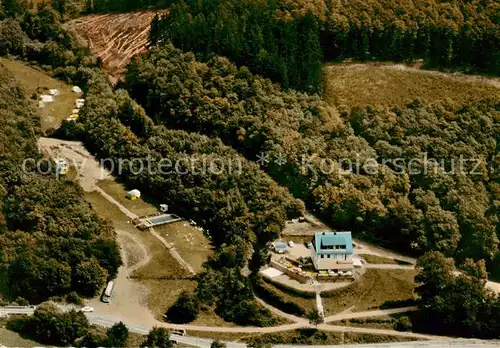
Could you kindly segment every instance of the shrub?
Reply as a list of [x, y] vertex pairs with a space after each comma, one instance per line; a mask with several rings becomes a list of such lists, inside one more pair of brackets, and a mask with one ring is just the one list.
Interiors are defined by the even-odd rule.
[[398, 331], [411, 331], [412, 329], [412, 324], [408, 316], [404, 316], [399, 318], [398, 319], [394, 325], [394, 329]]

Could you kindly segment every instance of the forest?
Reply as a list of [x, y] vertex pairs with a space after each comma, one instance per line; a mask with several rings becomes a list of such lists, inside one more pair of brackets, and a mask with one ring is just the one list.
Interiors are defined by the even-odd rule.
[[[197, 62], [190, 53], [184, 53], [170, 45], [136, 58], [129, 66], [125, 85], [133, 98], [142, 105], [155, 122], [173, 128], [202, 133], [221, 140], [236, 149], [250, 160], [256, 160], [259, 153], [266, 152], [271, 159], [281, 156], [285, 163], [270, 162], [263, 167], [276, 181], [285, 186], [334, 228], [351, 230], [394, 247], [418, 254], [431, 250], [441, 251], [458, 259], [470, 258], [487, 260], [490, 270], [498, 260], [498, 152], [500, 99], [485, 100], [475, 105], [428, 104], [419, 100], [388, 110], [378, 110], [371, 108], [340, 112], [317, 97], [292, 91], [282, 91], [268, 80], [252, 74], [245, 68], [239, 68], [222, 58], [215, 58], [206, 63]], [[417, 171], [398, 167], [398, 163], [410, 163], [415, 158]], [[372, 173], [363, 164], [375, 161], [376, 173]], [[461, 155], [469, 159], [459, 172], [458, 165]], [[463, 175], [474, 171], [478, 175]], [[304, 164], [303, 155], [309, 162]]]
[[0, 177], [0, 234], [1, 256], [0, 271], [3, 289], [8, 288], [7, 299], [20, 301], [20, 298], [36, 303], [54, 296], [63, 296], [75, 290], [84, 297], [95, 296], [108, 278], [114, 277], [121, 262], [113, 228], [107, 222], [100, 220], [83, 199], [83, 193], [78, 185], [66, 180], [57, 180], [54, 169], [46, 175], [41, 175], [31, 161], [23, 164], [25, 159], [30, 158], [37, 160], [41, 158], [36, 145], [37, 138], [40, 134], [39, 120], [21, 88], [7, 70], [2, 67], [0, 71], [1, 138]]
[[[433, 317], [432, 327], [438, 332], [478, 337], [498, 337], [498, 298], [484, 288], [486, 272], [494, 275], [500, 269], [499, 234], [500, 98], [489, 98], [473, 103], [411, 101], [387, 108], [371, 107], [352, 109], [334, 107], [312, 92], [321, 92], [321, 62], [345, 58], [408, 61], [422, 58], [431, 66], [497, 74], [499, 65], [497, 1], [414, 1], [410, 2], [368, 1], [316, 1], [174, 2], [170, 16], [153, 21], [151, 31], [151, 51], [135, 58], [128, 67], [124, 82], [113, 88], [96, 60], [61, 25], [74, 12], [61, 3], [42, 4], [34, 12], [11, 0], [3, 3], [0, 25], [0, 54], [21, 57], [84, 89], [87, 101], [78, 122], [65, 122], [55, 135], [82, 141], [96, 157], [114, 160], [152, 159], [154, 166], [166, 158], [181, 165], [183, 174], [138, 171], [131, 167], [117, 174], [124, 183], [138, 188], [152, 198], [169, 204], [178, 215], [191, 217], [212, 234], [216, 254], [209, 259], [193, 293], [183, 293], [168, 311], [180, 322], [192, 322], [202, 308], [211, 308], [225, 320], [242, 325], [270, 326], [279, 321], [255, 301], [249, 279], [241, 274], [247, 265], [253, 272], [265, 261], [265, 244], [277, 237], [288, 219], [301, 216], [306, 206], [335, 229], [352, 230], [355, 235], [420, 257], [416, 289], [422, 314]], [[82, 191], [73, 183], [29, 171], [21, 173], [22, 158], [39, 158], [35, 140], [40, 134], [39, 123], [29, 103], [12, 77], [2, 71], [0, 85], [1, 124], [0, 199], [1, 278], [14, 299], [21, 296], [33, 303], [74, 291], [91, 297], [107, 278], [113, 276], [121, 262], [113, 230], [109, 224], [99, 219], [82, 198]], [[169, 5], [152, 0], [148, 2], [95, 1], [89, 11], [113, 11]], [[207, 174], [202, 161], [226, 164], [236, 160], [236, 171], [225, 166]], [[265, 153], [269, 161], [254, 162]], [[455, 278], [455, 267], [463, 272]]]

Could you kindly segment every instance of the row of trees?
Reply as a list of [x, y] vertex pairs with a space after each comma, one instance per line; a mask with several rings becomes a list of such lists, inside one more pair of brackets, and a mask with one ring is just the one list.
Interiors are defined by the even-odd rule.
[[36, 144], [37, 138], [40, 133], [39, 121], [24, 93], [13, 77], [5, 68], [0, 68], [0, 82], [1, 126], [0, 145], [2, 152], [0, 159], [0, 186], [2, 190], [0, 198], [0, 268], [4, 283], [8, 284], [9, 294], [3, 294], [12, 299], [22, 297], [33, 302], [38, 302], [53, 296], [65, 295], [74, 290], [84, 296], [95, 296], [108, 277], [113, 277], [121, 263], [120, 255], [115, 239], [115, 234], [110, 224], [101, 220], [83, 199], [83, 193], [76, 183], [56, 178], [55, 173], [44, 175], [40, 174], [33, 164], [24, 165], [26, 159], [36, 160], [40, 158]]
[[346, 229], [388, 242], [394, 247], [420, 253], [429, 250], [438, 250], [460, 258], [486, 259], [490, 267], [498, 255], [498, 213], [496, 201], [498, 194], [498, 153], [495, 145], [499, 140], [499, 124], [500, 100], [486, 100], [475, 105], [427, 104], [420, 100], [389, 110], [362, 109], [342, 114], [318, 98], [295, 92], [283, 92], [269, 81], [253, 75], [245, 68], [237, 68], [225, 59], [215, 58], [206, 63], [197, 62], [191, 53], [183, 53], [171, 45], [160, 49], [153, 49], [133, 61], [128, 68], [126, 88], [156, 122], [175, 128], [201, 132], [212, 137], [218, 137], [251, 160], [258, 160], [263, 152], [268, 158], [260, 163], [280, 183], [286, 186], [335, 228]]
[[[93, 348], [96, 347], [124, 347], [128, 346], [129, 331], [127, 327], [121, 322], [115, 324], [107, 330], [96, 326], [91, 326], [84, 313], [75, 311], [63, 312], [52, 303], [48, 302], [40, 305], [31, 318], [17, 318], [11, 319], [8, 323], [9, 328], [44, 344], [60, 346], [69, 346]], [[169, 339], [169, 333], [167, 329], [163, 328], [155, 327], [148, 334], [145, 339], [141, 344], [141, 347], [158, 348], [170, 348], [174, 346], [174, 342]]]

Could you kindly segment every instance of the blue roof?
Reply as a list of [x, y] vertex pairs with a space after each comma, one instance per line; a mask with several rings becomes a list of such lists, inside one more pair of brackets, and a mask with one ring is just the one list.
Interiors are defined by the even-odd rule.
[[[351, 232], [319, 232], [315, 234], [315, 249], [317, 254], [353, 254], [353, 246]], [[322, 249], [321, 246], [331, 246], [335, 248], [333, 249]], [[345, 248], [339, 249], [335, 249], [336, 245], [337, 246], [345, 246]]]

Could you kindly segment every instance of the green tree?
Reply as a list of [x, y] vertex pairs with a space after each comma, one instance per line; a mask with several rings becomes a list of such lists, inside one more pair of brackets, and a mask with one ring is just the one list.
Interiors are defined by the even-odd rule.
[[191, 322], [195, 320], [198, 314], [198, 303], [196, 297], [184, 291], [179, 296], [177, 300], [168, 310], [166, 314], [169, 321], [177, 323], [187, 323]]
[[74, 281], [77, 289], [84, 295], [90, 297], [95, 296], [103, 286], [105, 283], [107, 274], [106, 270], [101, 267], [98, 261], [94, 259], [90, 259], [89, 261], [85, 261], [77, 265], [75, 271]]
[[174, 346], [174, 342], [169, 339], [169, 333], [167, 329], [158, 327], [154, 327], [149, 333], [144, 341], [141, 345], [141, 347], [156, 348], [170, 348]]
[[323, 317], [318, 311], [319, 310], [313, 310], [307, 313], [307, 317], [309, 321], [309, 323], [315, 325], [316, 327], [316, 329], [318, 325], [324, 322], [324, 318]]
[[107, 345], [111, 347], [125, 347], [128, 339], [129, 331], [128, 329], [123, 322], [115, 323], [112, 327], [107, 330]]

